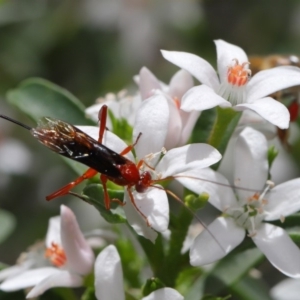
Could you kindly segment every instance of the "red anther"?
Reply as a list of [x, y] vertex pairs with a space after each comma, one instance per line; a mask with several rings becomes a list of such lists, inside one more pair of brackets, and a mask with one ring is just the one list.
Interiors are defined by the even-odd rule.
[[49, 258], [52, 264], [58, 267], [63, 267], [61, 266], [65, 265], [67, 258], [65, 252], [57, 243], [53, 242], [51, 243], [51, 247], [47, 248], [45, 252], [45, 257]]

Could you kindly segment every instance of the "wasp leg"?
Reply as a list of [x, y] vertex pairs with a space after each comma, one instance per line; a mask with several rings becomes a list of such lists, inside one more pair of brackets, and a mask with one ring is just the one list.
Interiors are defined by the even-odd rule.
[[142, 134], [141, 132], [140, 132], [137, 138], [136, 139], [136, 140], [133, 144], [126, 147], [120, 154], [120, 155], [124, 155], [128, 153], [135, 147], [139, 140]]
[[95, 170], [91, 168], [89, 168], [86, 172], [75, 180], [66, 185], [57, 191], [51, 194], [46, 197], [46, 200], [49, 201], [60, 196], [67, 195], [71, 189], [75, 186], [79, 184], [83, 181], [87, 179], [91, 178], [97, 174], [98, 172]]
[[130, 189], [130, 187], [127, 187], [127, 189], [131, 202], [140, 215], [144, 218], [146, 223], [148, 227], [151, 227], [151, 225], [146, 216], [137, 206], [135, 202], [134, 198]]
[[116, 198], [110, 199], [107, 189], [107, 184], [106, 184], [108, 179], [107, 178], [105, 175], [101, 174], [100, 178], [101, 180], [104, 192], [104, 199], [105, 207], [108, 211], [110, 208], [110, 202], [115, 202], [122, 206], [126, 205], [120, 200]]
[[100, 110], [98, 114], [99, 123], [99, 133], [98, 142], [101, 143], [103, 142], [103, 139], [104, 133], [106, 129], [106, 125], [107, 115], [108, 107], [105, 105], [103, 105]]

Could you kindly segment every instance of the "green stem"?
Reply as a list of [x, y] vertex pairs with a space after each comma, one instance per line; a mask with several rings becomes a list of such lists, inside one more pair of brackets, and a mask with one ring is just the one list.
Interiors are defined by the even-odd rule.
[[186, 208], [182, 207], [180, 212], [177, 217], [172, 216], [170, 225], [171, 231], [171, 235], [169, 245], [169, 249], [162, 268], [163, 274], [162, 280], [169, 286], [174, 287], [177, 276], [188, 263], [188, 255], [182, 255], [181, 252], [184, 240], [185, 240], [189, 226], [194, 216]]
[[162, 238], [160, 234], [159, 234], [154, 244], [148, 240], [143, 237], [139, 236], [138, 235], [138, 240], [146, 255], [149, 263], [153, 272], [154, 277], [157, 277], [162, 279], [163, 268], [162, 268], [164, 261], [165, 258], [165, 254], [163, 248]]
[[[225, 151], [230, 138], [234, 131], [241, 117], [242, 112], [238, 112], [230, 108], [223, 108], [217, 107], [217, 116], [215, 120], [214, 124], [207, 141], [209, 144], [219, 150], [222, 155], [223, 155]], [[219, 163], [215, 165], [214, 164], [213, 169], [218, 169]]]

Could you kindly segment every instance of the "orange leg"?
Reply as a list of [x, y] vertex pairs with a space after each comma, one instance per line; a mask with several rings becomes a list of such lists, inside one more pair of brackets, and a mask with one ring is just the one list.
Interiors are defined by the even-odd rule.
[[98, 172], [95, 170], [91, 168], [89, 168], [85, 173], [72, 182], [66, 185], [57, 191], [51, 194], [46, 197], [46, 200], [49, 201], [60, 196], [67, 195], [71, 189], [75, 186], [79, 184], [83, 181], [87, 179], [91, 178], [97, 174]]
[[135, 147], [138, 142], [138, 141], [140, 138], [142, 134], [143, 133], [139, 133], [139, 134], [136, 140], [133, 144], [126, 147], [120, 154], [120, 155], [124, 155], [128, 153]]
[[107, 178], [104, 174], [101, 174], [100, 177], [102, 184], [104, 192], [104, 199], [105, 207], [108, 211], [110, 208], [110, 202], [116, 202], [120, 205], [123, 206], [126, 204], [116, 198], [112, 199], [110, 199], [107, 189], [107, 185], [106, 184], [108, 179]]
[[100, 110], [98, 114], [98, 118], [100, 123], [99, 126], [99, 135], [98, 142], [101, 143], [103, 142], [103, 138], [106, 127], [107, 113], [108, 107], [105, 105], [103, 105]]

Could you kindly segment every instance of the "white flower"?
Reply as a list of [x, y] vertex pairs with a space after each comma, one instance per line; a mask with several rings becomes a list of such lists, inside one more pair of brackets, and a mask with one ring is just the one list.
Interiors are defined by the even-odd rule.
[[[143, 67], [140, 71], [139, 75], [136, 79], [140, 89], [141, 96], [143, 101], [137, 113], [135, 126], [137, 131], [144, 132], [147, 130], [150, 116], [156, 120], [156, 115], [159, 113], [168, 127], [167, 133], [165, 138], [164, 147], [169, 149], [186, 144], [186, 143], [190, 136], [193, 128], [200, 114], [201, 113], [195, 111], [191, 112], [186, 112], [180, 109], [181, 101], [182, 97], [189, 89], [193, 87], [193, 80], [191, 75], [184, 70], [180, 70], [172, 77], [168, 86], [160, 82], [147, 68]], [[162, 120], [157, 124], [162, 124]], [[144, 121], [148, 119], [148, 123]]]
[[[98, 256], [96, 260], [95, 267], [95, 291], [97, 299], [102, 300], [124, 300], [125, 298], [123, 283], [123, 274], [120, 257], [115, 246], [111, 245], [103, 250]], [[183, 300], [184, 298], [175, 290], [171, 288], [162, 288], [153, 292], [149, 295], [141, 299], [143, 300]]]
[[[192, 144], [177, 148], [172, 149], [165, 154], [163, 158], [158, 161], [164, 144], [167, 128], [164, 123], [164, 120], [161, 115], [156, 121], [160, 124], [159, 129], [155, 128], [151, 128], [152, 123], [148, 123], [148, 127], [142, 134], [135, 148], [137, 161], [144, 161], [139, 168], [139, 177], [145, 176], [145, 180], [139, 190], [133, 189], [138, 183], [125, 186], [124, 202], [126, 203], [123, 207], [129, 223], [135, 230], [139, 234], [149, 239], [154, 242], [158, 234], [154, 231], [162, 232], [167, 230], [169, 221], [169, 206], [166, 192], [157, 182], [166, 179], [171, 179], [177, 175], [189, 171], [205, 168], [217, 162], [221, 159], [220, 153], [210, 145], [204, 144]], [[111, 132], [107, 131], [105, 137], [104, 144], [111, 149], [118, 153], [122, 152], [127, 146], [124, 142]], [[99, 128], [91, 126], [79, 126], [77, 127], [95, 139], [98, 139]], [[130, 152], [125, 156], [133, 162], [135, 162], [134, 155]], [[134, 129], [134, 136], [138, 134], [136, 128], [140, 128], [138, 124]]]
[[11, 266], [4, 269], [0, 271], [0, 281], [3, 281], [9, 278], [11, 278], [22, 273], [27, 270], [39, 267], [45, 266], [49, 266], [50, 264], [49, 260], [45, 258], [45, 244], [42, 242], [38, 242], [32, 246], [28, 249], [28, 251], [21, 253], [21, 254], [18, 259], [16, 265]]
[[[211, 263], [223, 257], [243, 241], [246, 231], [260, 250], [264, 253], [271, 263], [283, 273], [291, 277], [300, 277], [300, 251], [288, 235], [282, 228], [264, 222], [262, 221], [284, 220], [284, 217], [298, 211], [300, 207], [300, 178], [289, 181], [272, 188], [270, 183], [265, 184], [268, 177], [267, 144], [265, 137], [257, 131], [248, 127], [242, 131], [237, 141], [236, 147], [234, 171], [236, 189], [234, 190], [228, 186], [228, 181], [220, 174], [211, 170], [202, 171], [202, 174], [198, 172], [198, 176], [217, 182], [224, 185], [217, 185], [210, 182], [189, 182], [189, 189], [199, 193], [205, 191], [210, 194], [210, 203], [223, 212], [223, 216], [219, 217], [208, 226], [208, 230], [202, 232], [195, 240], [190, 251], [190, 260], [192, 265], [202, 265]], [[186, 178], [178, 180], [186, 184]]]
[[[132, 96], [128, 95], [126, 90], [122, 90], [117, 94], [109, 93], [103, 98], [98, 98], [95, 104], [89, 107], [85, 110], [86, 115], [96, 122], [98, 122], [99, 111], [103, 105], [107, 105], [109, 109], [113, 114], [116, 119], [125, 119], [129, 125], [133, 126], [135, 119], [135, 115], [137, 110], [141, 103], [141, 99], [139, 95]], [[108, 114], [107, 122], [106, 126], [111, 130], [113, 129], [111, 120]]]
[[92, 250], [84, 238], [82, 233], [79, 228], [76, 218], [72, 211], [67, 207], [62, 205], [60, 219], [56, 218], [49, 219], [49, 225], [46, 240], [47, 249], [46, 254], [54, 265], [53, 267], [45, 267], [27, 270], [15, 276], [9, 278], [0, 285], [0, 289], [4, 291], [13, 291], [34, 286], [27, 296], [27, 298], [32, 298], [42, 294], [48, 289], [54, 287], [80, 287], [83, 283], [83, 277], [91, 272], [94, 262], [94, 255]]
[[192, 88], [183, 96], [181, 109], [189, 112], [193, 110], [202, 111], [217, 106], [228, 107], [233, 106], [237, 110], [251, 109], [268, 121], [283, 129], [288, 128], [290, 118], [288, 109], [281, 103], [267, 96], [277, 91], [300, 84], [300, 69], [296, 67], [282, 66], [258, 72], [250, 79], [251, 72], [249, 68], [249, 64], [247, 54], [239, 47], [220, 40], [215, 41], [217, 49], [217, 58], [218, 72], [205, 60], [193, 54], [183, 52], [167, 51], [162, 51], [163, 57], [181, 68], [186, 70], [203, 84]]

